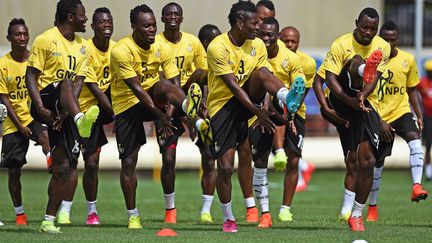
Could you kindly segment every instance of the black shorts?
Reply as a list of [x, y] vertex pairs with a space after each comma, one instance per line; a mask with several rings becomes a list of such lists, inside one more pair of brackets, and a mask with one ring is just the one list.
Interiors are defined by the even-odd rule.
[[[413, 132], [419, 134], [420, 134], [420, 132], [416, 125], [416, 123], [412, 113], [406, 113], [391, 123], [390, 124], [395, 130], [396, 134], [401, 137], [408, 143], [408, 133], [412, 133]], [[394, 141], [394, 137], [393, 135], [393, 140], [390, 142], [386, 142], [382, 141], [379, 145], [379, 156], [376, 161], [383, 161], [387, 156], [391, 156], [392, 149]]]
[[[267, 133], [263, 133], [260, 127], [255, 128], [249, 127], [249, 138], [253, 160], [255, 161], [263, 156], [267, 156], [270, 154], [273, 144], [273, 139], [274, 135], [272, 132], [271, 134]], [[275, 97], [271, 103], [269, 109], [270, 111], [275, 113], [275, 115], [270, 117], [273, 123], [277, 126], [281, 126], [285, 125], [284, 121], [278, 118], [283, 118], [283, 109], [279, 107], [278, 101]]]
[[422, 138], [424, 143], [426, 147], [427, 148], [431, 148], [432, 144], [432, 117], [426, 116], [424, 116], [424, 126], [422, 132]]
[[[378, 114], [367, 100], [363, 103], [366, 107], [371, 109], [370, 113], [357, 110], [346, 104], [338, 98], [332, 93], [329, 94], [329, 102], [332, 108], [343, 118], [349, 121], [350, 125], [346, 131], [342, 130], [343, 140], [341, 137], [341, 143], [348, 143], [348, 145], [343, 147], [345, 157], [346, 155], [345, 151], [352, 150], [356, 150], [361, 142], [369, 141], [372, 146], [375, 157], [378, 157], [379, 136], [380, 126], [380, 118]], [[337, 81], [341, 84], [342, 88], [349, 96], [354, 97], [359, 92], [349, 86], [351, 82], [347, 69], [349, 63], [345, 65], [337, 79]], [[347, 135], [343, 133], [347, 131]]]
[[104, 131], [102, 123], [99, 119], [99, 116], [98, 118], [93, 125], [91, 130], [91, 134], [89, 138], [85, 139], [82, 139], [82, 152], [84, 160], [85, 160], [90, 156], [96, 152], [99, 151], [102, 146], [108, 143], [108, 141]]
[[[63, 146], [67, 153], [68, 158], [72, 164], [77, 164], [78, 159], [80, 152], [80, 146], [81, 138], [78, 131], [77, 127], [72, 117], [68, 116], [63, 122], [62, 127], [60, 131], [54, 131], [52, 127], [48, 124], [48, 133], [51, 150], [54, 150], [56, 146]], [[60, 104], [60, 86], [62, 83], [62, 81], [50, 84], [40, 91], [40, 95], [45, 108], [50, 110], [59, 116], [63, 109]], [[30, 112], [32, 117], [37, 121], [43, 124], [47, 123], [39, 116], [32, 102]]]
[[172, 122], [171, 120], [172, 125], [176, 127], [178, 129], [174, 130], [174, 135], [167, 137], [163, 138], [161, 133], [158, 132], [161, 128], [161, 123], [159, 119], [154, 122], [155, 124], [157, 139], [161, 154], [165, 153], [166, 150], [172, 145], [177, 145], [178, 139], [184, 132], [185, 130], [183, 126], [183, 124], [181, 120], [181, 116], [184, 116], [184, 112], [179, 112], [176, 108], [172, 116]]
[[294, 123], [296, 127], [297, 134], [295, 136], [292, 132], [288, 127], [286, 129], [284, 143], [284, 148], [287, 149], [294, 151], [297, 155], [301, 157], [304, 142], [305, 130], [305, 119], [299, 116], [295, 116], [294, 119]]
[[119, 153], [119, 158], [123, 159], [130, 155], [135, 149], [145, 144], [146, 142], [146, 136], [143, 124], [144, 121], [154, 121], [157, 117], [151, 112], [142, 105], [138, 103], [125, 111], [121, 113], [116, 115], [115, 121], [116, 131], [116, 137], [117, 145]]
[[211, 147], [212, 157], [215, 159], [217, 159], [229, 149], [232, 148], [237, 148], [237, 146], [243, 143], [248, 137], [248, 120], [253, 117], [253, 114], [239, 102], [237, 98], [233, 97], [211, 118], [210, 122], [213, 135], [213, 142]]
[[[114, 119], [102, 106], [98, 105], [100, 111], [97, 119], [93, 125], [91, 131], [90, 137], [86, 139], [82, 138], [82, 152], [84, 160], [85, 160], [91, 155], [100, 150], [102, 146], [108, 143], [108, 141], [103, 128], [103, 125], [108, 124], [114, 121]], [[111, 104], [111, 99], [110, 88], [108, 88], [104, 93], [108, 98]]]
[[[28, 150], [29, 144], [29, 139], [24, 136], [21, 132], [18, 131], [13, 133], [3, 136], [2, 145], [2, 154], [1, 158], [0, 167], [9, 168], [21, 168], [26, 162], [26, 155]], [[42, 132], [47, 130], [47, 127], [34, 120], [27, 126], [31, 130], [32, 134], [32, 140], [36, 141], [39, 136]]]

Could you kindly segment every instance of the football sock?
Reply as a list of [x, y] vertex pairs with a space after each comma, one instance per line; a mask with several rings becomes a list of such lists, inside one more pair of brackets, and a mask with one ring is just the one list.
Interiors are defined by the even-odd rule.
[[251, 208], [256, 206], [255, 201], [253, 197], [247, 197], [249, 198], [245, 198], [244, 201], [246, 208]]
[[175, 192], [174, 192], [170, 194], [164, 194], [165, 209], [174, 209], [175, 207], [175, 201], [174, 203], [175, 196]]
[[60, 211], [60, 212], [64, 212], [68, 214], [70, 214], [72, 203], [73, 205], [73, 201], [67, 201], [63, 200], [61, 204]]
[[127, 210], [128, 215], [129, 219], [131, 216], [139, 216], [139, 213], [137, 208], [135, 208], [131, 210]]
[[212, 195], [202, 195], [202, 203], [203, 201], [202, 207], [201, 214], [206, 213], [210, 213], [212, 203], [214, 196]]
[[365, 204], [361, 204], [355, 201], [354, 203], [353, 210], [351, 216], [352, 217], [362, 217], [362, 213], [363, 209], [365, 206]]
[[355, 198], [355, 193], [346, 189], [345, 190], [344, 194], [343, 205], [341, 211], [341, 215], [343, 215], [347, 214], [347, 213], [352, 211], [353, 206]]
[[420, 139], [409, 141], [408, 144], [410, 151], [410, 155], [409, 160], [411, 169], [413, 184], [417, 184], [415, 183], [421, 184], [422, 175], [423, 169], [423, 154], [422, 147]]
[[223, 220], [226, 221], [228, 219], [233, 220], [231, 221], [235, 221], [235, 219], [232, 212], [232, 208], [231, 203], [232, 203], [231, 201], [226, 204], [221, 203], [221, 207], [223, 216]]
[[375, 167], [374, 170], [373, 184], [371, 190], [369, 197], [369, 205], [376, 205], [377, 203], [378, 192], [380, 185], [383, 166], [379, 168]]
[[285, 104], [286, 102], [286, 96], [287, 96], [289, 92], [287, 88], [285, 87], [280, 88], [277, 92], [277, 98]]
[[267, 170], [266, 168], [258, 168], [254, 167], [253, 174], [253, 186], [255, 193], [255, 195], [261, 207], [261, 213], [268, 212], [269, 210], [269, 204], [268, 189], [267, 174], [266, 176]]
[[290, 210], [290, 206], [282, 205], [281, 205], [279, 214], [280, 213], [282, 213], [284, 209], [286, 209]]
[[97, 200], [93, 201], [87, 201], [87, 205], [88, 215], [93, 214], [91, 213], [96, 213], [97, 215], [97, 211], [96, 204]]
[[16, 216], [17, 215], [25, 214], [24, 213], [24, 209], [22, 204], [21, 206], [15, 207], [14, 208]]
[[55, 219], [55, 216], [49, 215], [45, 215], [44, 218], [45, 221], [52, 221], [52, 223]]
[[81, 112], [77, 113], [74, 117], [74, 121], [76, 125], [77, 123], [77, 121], [85, 115]]

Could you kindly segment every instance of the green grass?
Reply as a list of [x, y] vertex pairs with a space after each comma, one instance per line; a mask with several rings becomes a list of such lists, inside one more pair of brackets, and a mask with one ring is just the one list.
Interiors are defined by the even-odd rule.
[[[161, 183], [152, 181], [140, 174], [137, 203], [144, 229], [132, 231], [127, 229], [127, 215], [120, 187], [118, 173], [101, 173], [98, 201], [98, 210], [100, 214], [102, 226], [91, 228], [84, 225], [86, 214], [86, 205], [81, 185], [78, 186], [72, 211], [72, 227], [62, 227], [64, 234], [58, 235], [39, 234], [37, 231], [45, 210], [47, 199], [47, 186], [49, 175], [42, 172], [24, 172], [22, 176], [23, 186], [23, 201], [30, 224], [26, 227], [16, 227], [12, 204], [7, 189], [7, 174], [3, 170], [0, 174], [1, 191], [0, 196], [0, 220], [7, 225], [0, 227], [0, 238], [2, 242], [20, 242], [57, 240], [62, 241], [87, 241], [104, 242], [127, 241], [144, 241], [221, 242], [255, 242], [259, 241], [278, 242], [351, 242], [356, 239], [364, 239], [370, 242], [432, 242], [432, 207], [430, 199], [418, 204], [410, 202], [411, 182], [409, 171], [385, 171], [379, 199], [380, 211], [380, 219], [378, 223], [364, 223], [367, 231], [362, 233], [349, 232], [348, 225], [336, 222], [342, 199], [344, 173], [340, 171], [317, 171], [313, 177], [308, 191], [296, 194], [292, 207], [295, 222], [289, 223], [278, 222], [277, 217], [282, 195], [282, 183], [283, 177], [281, 173], [269, 173], [271, 210], [274, 221], [274, 227], [270, 229], [257, 229], [255, 225], [245, 224], [245, 209], [237, 179], [233, 178], [234, 191], [233, 196], [234, 214], [239, 224], [239, 232], [235, 234], [222, 233], [221, 227], [222, 221], [219, 201], [216, 196], [213, 204], [212, 213], [215, 223], [208, 225], [199, 224], [197, 220], [201, 205], [201, 191], [197, 172], [183, 172], [177, 174], [176, 189], [176, 204], [178, 215], [178, 223], [170, 227], [178, 233], [178, 238], [156, 238], [155, 233], [168, 225], [163, 223], [164, 211]], [[430, 189], [431, 183], [424, 185]]]

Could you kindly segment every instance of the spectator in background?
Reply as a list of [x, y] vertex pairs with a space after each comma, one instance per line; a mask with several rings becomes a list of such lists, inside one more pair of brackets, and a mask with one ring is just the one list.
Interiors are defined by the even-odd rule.
[[421, 78], [420, 84], [417, 86], [422, 98], [424, 119], [423, 138], [426, 147], [425, 156], [425, 170], [426, 180], [432, 180], [432, 174], [431, 153], [432, 137], [432, 59], [430, 59], [425, 62], [424, 67], [426, 74], [425, 76]]

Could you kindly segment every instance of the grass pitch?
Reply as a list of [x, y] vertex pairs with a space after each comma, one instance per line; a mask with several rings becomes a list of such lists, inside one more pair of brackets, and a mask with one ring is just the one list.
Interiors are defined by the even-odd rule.
[[[140, 173], [137, 200], [137, 206], [140, 212], [143, 225], [143, 230], [127, 230], [127, 215], [119, 181], [118, 173], [100, 173], [100, 179], [98, 201], [98, 209], [102, 225], [98, 227], [85, 227], [86, 207], [84, 195], [81, 185], [78, 186], [72, 210], [72, 227], [62, 227], [63, 234], [57, 235], [42, 234], [37, 231], [45, 210], [47, 199], [47, 186], [49, 175], [43, 172], [23, 172], [22, 179], [24, 207], [30, 224], [24, 228], [15, 226], [15, 217], [7, 186], [7, 174], [3, 169], [0, 173], [1, 188], [0, 193], [0, 219], [5, 225], [0, 228], [0, 242], [64, 241], [123, 242], [139, 241], [152, 242], [178, 241], [185, 242], [333, 242], [351, 242], [357, 239], [363, 239], [369, 242], [432, 242], [432, 204], [430, 198], [418, 204], [410, 202], [411, 182], [409, 171], [385, 171], [379, 197], [379, 206], [380, 218], [378, 223], [365, 223], [366, 233], [352, 233], [346, 224], [340, 223], [336, 220], [340, 209], [343, 193], [343, 171], [319, 171], [315, 173], [306, 192], [296, 194], [291, 211], [294, 215], [294, 223], [280, 223], [277, 218], [282, 195], [283, 173], [269, 173], [270, 197], [270, 209], [273, 217], [274, 227], [270, 229], [257, 229], [255, 224], [245, 224], [245, 209], [237, 178], [233, 177], [233, 211], [239, 225], [239, 232], [235, 234], [222, 233], [222, 219], [219, 201], [216, 196], [212, 208], [213, 224], [202, 224], [198, 222], [201, 203], [201, 192], [198, 172], [178, 172], [176, 180], [176, 205], [179, 222], [175, 225], [164, 225], [164, 207], [161, 183], [150, 180], [144, 173]], [[169, 226], [179, 234], [177, 238], [160, 238], [155, 236], [156, 231]], [[432, 189], [432, 183], [424, 183], [426, 189]]]

